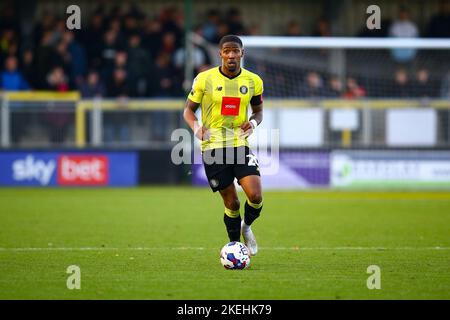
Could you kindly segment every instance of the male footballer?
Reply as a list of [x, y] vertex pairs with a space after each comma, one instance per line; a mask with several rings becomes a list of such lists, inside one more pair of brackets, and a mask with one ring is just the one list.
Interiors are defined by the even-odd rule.
[[[230, 241], [240, 241], [241, 233], [251, 255], [256, 255], [258, 249], [255, 237], [251, 228], [252, 223], [260, 216], [263, 204], [260, 174], [257, 160], [249, 148], [247, 138], [263, 120], [263, 82], [259, 76], [241, 67], [241, 60], [244, 54], [243, 44], [240, 38], [234, 35], [226, 35], [219, 41], [219, 54], [221, 58], [221, 65], [198, 74], [194, 81], [191, 91], [187, 99], [184, 114], [184, 119], [195, 134], [201, 141], [202, 158], [209, 183], [213, 192], [219, 191], [224, 203], [224, 221], [228, 235]], [[235, 178], [247, 196], [244, 208], [244, 218], [241, 222], [240, 209], [240, 203], [234, 183]], [[195, 113], [201, 105], [202, 125], [200, 125]], [[250, 105], [252, 113], [248, 119], [248, 109]]]

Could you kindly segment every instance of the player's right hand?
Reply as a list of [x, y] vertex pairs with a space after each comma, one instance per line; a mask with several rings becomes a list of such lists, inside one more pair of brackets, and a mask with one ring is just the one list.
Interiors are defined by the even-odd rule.
[[198, 139], [202, 141], [206, 141], [209, 140], [210, 136], [210, 133], [208, 129], [202, 126], [197, 126], [199, 127], [194, 128], [194, 134]]

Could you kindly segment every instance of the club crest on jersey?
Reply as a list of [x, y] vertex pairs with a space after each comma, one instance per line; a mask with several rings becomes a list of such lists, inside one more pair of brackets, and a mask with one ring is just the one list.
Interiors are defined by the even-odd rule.
[[244, 85], [243, 84], [240, 88], [240, 92], [243, 94], [246, 94], [248, 91], [248, 87]]

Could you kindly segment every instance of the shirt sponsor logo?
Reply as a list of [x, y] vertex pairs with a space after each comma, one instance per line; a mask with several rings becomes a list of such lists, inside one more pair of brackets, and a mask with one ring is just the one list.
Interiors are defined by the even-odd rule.
[[63, 155], [58, 158], [58, 184], [63, 185], [107, 185], [108, 183], [109, 162], [106, 156], [76, 155]]
[[240, 100], [242, 100], [238, 97], [223, 97], [222, 100], [222, 104], [221, 113], [222, 115], [231, 116], [239, 116]]

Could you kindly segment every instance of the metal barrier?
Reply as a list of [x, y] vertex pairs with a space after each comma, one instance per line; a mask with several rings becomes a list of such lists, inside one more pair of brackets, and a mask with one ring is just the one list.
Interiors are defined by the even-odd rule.
[[[150, 147], [154, 148], [165, 147], [173, 143], [170, 139], [172, 131], [185, 126], [182, 117], [184, 99], [81, 99], [78, 92], [57, 93], [53, 92], [5, 92], [1, 94], [0, 131], [2, 148], [15, 147], [122, 147], [133, 148]], [[356, 100], [334, 99], [273, 99], [269, 97], [264, 102], [264, 120], [258, 131], [280, 129], [280, 147], [289, 148], [346, 148], [351, 147], [404, 148], [450, 148], [450, 100], [410, 99], [361, 99]]]

